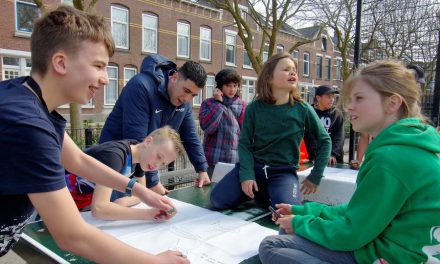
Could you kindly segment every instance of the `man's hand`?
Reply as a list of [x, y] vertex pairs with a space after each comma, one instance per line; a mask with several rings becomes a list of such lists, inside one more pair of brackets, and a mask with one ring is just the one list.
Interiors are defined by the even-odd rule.
[[159, 182], [158, 184], [150, 188], [150, 190], [151, 190], [160, 195], [165, 195], [169, 193], [170, 191], [167, 189]]
[[255, 196], [253, 190], [258, 191], [256, 192], [260, 191], [258, 189], [257, 182], [254, 180], [246, 180], [242, 182], [241, 183], [242, 191], [249, 197], [252, 199], [254, 199]]
[[349, 163], [351, 169], [355, 170], [359, 170], [360, 166], [360, 162], [357, 160], [351, 160]]
[[190, 262], [188, 259], [182, 252], [178, 251], [167, 250], [167, 251], [160, 253], [156, 256], [159, 258], [155, 263], [161, 263], [180, 264], [189, 264]]
[[209, 185], [211, 182], [207, 173], [208, 172], [199, 172], [198, 179], [195, 180], [195, 185], [200, 188], [204, 186], [205, 185]]
[[335, 156], [330, 156], [328, 163], [329, 167], [330, 166], [336, 165], [337, 161]]
[[286, 233], [291, 234], [295, 233], [292, 227], [292, 219], [296, 216], [294, 215], [288, 215], [290, 216], [285, 216], [278, 219], [275, 223], [280, 226], [280, 228], [284, 229]]
[[306, 179], [301, 182], [301, 187], [300, 191], [305, 195], [315, 193], [318, 187], [317, 185], [313, 183]]

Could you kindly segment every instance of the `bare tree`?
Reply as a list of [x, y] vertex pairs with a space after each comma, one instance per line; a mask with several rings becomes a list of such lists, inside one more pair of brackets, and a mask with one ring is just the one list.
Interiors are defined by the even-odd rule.
[[[268, 51], [268, 56], [272, 55], [276, 49], [276, 41], [279, 33], [283, 31], [287, 26], [289, 21], [301, 10], [306, 0], [245, 0], [241, 1], [237, 0], [206, 0], [217, 8], [225, 11], [231, 15], [237, 27], [238, 34], [242, 41], [254, 69], [259, 74], [263, 64], [263, 54], [267, 43], [269, 44]], [[291, 52], [302, 45], [315, 41], [317, 39], [307, 39], [297, 35], [297, 42], [287, 49]], [[253, 43], [255, 27], [261, 28], [262, 36], [260, 40], [260, 44], [257, 52], [254, 50]]]
[[[70, 117], [70, 121], [71, 129], [81, 129], [82, 132], [83, 124], [81, 118], [81, 105], [76, 103], [70, 103], [69, 105]], [[72, 2], [74, 7], [77, 9], [88, 12], [91, 12], [93, 9], [98, 0], [91, 0], [87, 1], [83, 0], [73, 0]], [[43, 1], [44, 0], [33, 0], [35, 4], [39, 7], [42, 12], [46, 12], [46, 7]]]

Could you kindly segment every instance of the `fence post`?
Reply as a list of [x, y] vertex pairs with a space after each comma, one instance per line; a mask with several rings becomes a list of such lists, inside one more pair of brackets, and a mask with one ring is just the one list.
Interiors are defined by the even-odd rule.
[[87, 148], [93, 145], [93, 130], [90, 128], [86, 128], [85, 131], [85, 147]]

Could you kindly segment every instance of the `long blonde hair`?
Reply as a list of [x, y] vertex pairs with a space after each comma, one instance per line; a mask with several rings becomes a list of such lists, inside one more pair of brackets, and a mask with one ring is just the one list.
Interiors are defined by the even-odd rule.
[[[273, 96], [272, 88], [270, 82], [273, 78], [273, 74], [276, 67], [280, 60], [287, 58], [292, 60], [295, 65], [296, 70], [297, 68], [297, 63], [295, 59], [288, 53], [278, 53], [269, 58], [265, 63], [258, 77], [257, 85], [256, 89], [257, 93], [254, 100], [260, 99], [266, 103], [273, 104], [277, 101]], [[295, 101], [300, 102], [302, 101], [297, 85], [289, 94], [289, 101], [292, 107]]]
[[344, 83], [342, 91], [342, 97], [345, 104], [348, 103], [349, 96], [355, 84], [358, 80], [362, 80], [370, 86], [384, 97], [389, 97], [393, 95], [399, 95], [402, 99], [402, 105], [399, 112], [399, 118], [416, 117], [424, 119], [420, 109], [420, 94], [413, 73], [405, 67], [401, 62], [393, 60], [374, 61], [358, 71], [347, 80]]

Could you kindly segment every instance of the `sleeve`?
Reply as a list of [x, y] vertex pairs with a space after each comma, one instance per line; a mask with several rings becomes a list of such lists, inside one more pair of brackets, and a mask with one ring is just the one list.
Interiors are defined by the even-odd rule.
[[240, 126], [241, 127], [242, 127], [244, 116], [245, 116], [246, 102], [240, 99], [242, 103], [242, 109], [239, 117], [238, 122]]
[[101, 147], [101, 145], [97, 145], [97, 146], [89, 148], [89, 149], [85, 151], [85, 153], [106, 165], [114, 170], [118, 172], [120, 172], [122, 168], [124, 165], [124, 158], [121, 152], [118, 153], [117, 149], [115, 148], [103, 149], [96, 149]]
[[150, 98], [147, 89], [145, 86], [147, 82], [143, 83], [139, 75], [130, 80], [125, 87], [123, 96], [125, 97], [121, 102], [123, 111], [122, 116], [122, 139], [133, 139], [141, 141], [148, 135], [150, 119]]
[[200, 139], [196, 132], [195, 122], [192, 113], [192, 108], [186, 108], [185, 116], [179, 129], [179, 133], [181, 136], [183, 143], [185, 149], [191, 162], [195, 168], [196, 172], [207, 172], [208, 165], [205, 157]]
[[215, 100], [208, 99], [203, 101], [200, 108], [199, 117], [200, 125], [204, 132], [208, 134], [212, 134], [216, 132], [218, 127], [221, 122], [223, 115], [224, 111], [227, 111], [226, 107], [222, 103]]
[[322, 124], [317, 114], [310, 105], [306, 104], [307, 108], [306, 111], [305, 128], [316, 140], [316, 154], [313, 168], [310, 175], [306, 178], [310, 181], [314, 183], [319, 185], [320, 181], [323, 176], [323, 172], [328, 162], [330, 156], [331, 146], [331, 141], [330, 137], [325, 129]]
[[331, 155], [334, 156], [339, 159], [342, 159], [344, 154], [343, 152], [344, 138], [344, 121], [342, 113], [340, 112], [336, 109], [334, 112], [335, 119], [331, 134], [332, 146]]
[[254, 124], [255, 120], [254, 119], [254, 111], [253, 105], [247, 107], [244, 118], [238, 146], [240, 165], [239, 173], [240, 177], [240, 181], [242, 182], [246, 180], [255, 180], [254, 166], [253, 149], [253, 142], [254, 128], [255, 130]]
[[[320, 216], [312, 215], [296, 215], [292, 220], [292, 226], [297, 234], [321, 245], [324, 245], [332, 250], [337, 250], [352, 251], [361, 248], [374, 239], [391, 223], [407, 200], [410, 194], [408, 190], [399, 180], [398, 175], [395, 175], [397, 170], [396, 164], [390, 166], [389, 162], [383, 160], [383, 154], [369, 161], [377, 165], [372, 169], [363, 171], [366, 175], [357, 175], [363, 179], [359, 181], [357, 188], [343, 214], [337, 215], [338, 211], [335, 212], [322, 210]], [[322, 213], [326, 213], [325, 217]]]
[[0, 142], [0, 171], [1, 177], [0, 191], [3, 195], [10, 194], [20, 194], [44, 192], [48, 192], [58, 190], [66, 186], [64, 166], [61, 163], [61, 147], [64, 142], [60, 142], [61, 138], [51, 129], [54, 126], [42, 118], [28, 118], [20, 122], [11, 125], [6, 129], [1, 131]]

